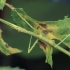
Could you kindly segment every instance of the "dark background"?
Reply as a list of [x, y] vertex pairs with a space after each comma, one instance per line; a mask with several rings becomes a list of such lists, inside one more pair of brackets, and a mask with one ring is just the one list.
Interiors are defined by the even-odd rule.
[[[46, 62], [45, 64], [45, 56], [43, 52], [39, 47], [38, 45], [34, 48], [30, 54], [27, 53], [27, 50], [30, 36], [22, 33], [17, 32], [17, 31], [12, 29], [6, 25], [5, 25], [2, 23], [0, 23], [0, 27], [3, 31], [3, 37], [6, 42], [13, 47], [16, 47], [23, 50], [23, 52], [19, 54], [15, 54], [10, 56], [6, 56], [0, 52], [0, 66], [5, 66], [18, 67], [26, 69], [26, 70], [70, 70], [70, 57], [69, 57], [66, 55], [62, 53], [55, 49], [54, 49], [55, 51], [53, 55], [53, 68], [51, 69], [50, 64], [49, 66]], [[40, 21], [50, 21], [62, 19], [65, 18], [63, 17], [68, 15], [70, 18], [70, 0], [8, 0], [6, 1], [14, 6], [14, 7], [18, 8], [22, 7], [20, 8], [23, 8], [26, 13], [33, 18]], [[11, 15], [11, 10], [9, 8], [5, 7], [3, 11], [0, 11], [0, 17], [11, 22], [13, 22]], [[34, 40], [34, 37], [32, 42], [34, 42], [35, 38]]]

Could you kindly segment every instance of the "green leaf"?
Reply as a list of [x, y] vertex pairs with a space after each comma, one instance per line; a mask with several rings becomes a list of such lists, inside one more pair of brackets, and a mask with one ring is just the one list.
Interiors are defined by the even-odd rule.
[[20, 26], [28, 30], [33, 31], [34, 27], [34, 22], [33, 24], [32, 18], [31, 18], [26, 14], [22, 8], [17, 8], [13, 10], [12, 11], [12, 16], [14, 21], [16, 25]]
[[[62, 41], [67, 35], [68, 37], [69, 38], [65, 38], [67, 39], [62, 42], [68, 46], [70, 45], [70, 40], [69, 42], [70, 38], [69, 37], [68, 35], [70, 34], [70, 29], [69, 24], [70, 26], [69, 22], [70, 24], [70, 18], [65, 17], [65, 19], [63, 20], [54, 21], [50, 21], [40, 22], [33, 19], [26, 14], [23, 10], [24, 9], [18, 8], [20, 9], [16, 9], [12, 10], [13, 21], [14, 20], [16, 24], [16, 25], [20, 26], [28, 30], [35, 32], [35, 33], [45, 37], [46, 38], [53, 41], [52, 39], [57, 39], [61, 41]], [[52, 60], [52, 49], [50, 45], [46, 43], [46, 44], [43, 42], [41, 41], [39, 44], [40, 48], [45, 52], [46, 56], [46, 61], [49, 65], [50, 63], [51, 68], [53, 63]], [[33, 30], [31, 27], [31, 25], [34, 29], [38, 29], [37, 30]], [[44, 49], [44, 45], [45, 45], [47, 45], [45, 47]]]
[[52, 50], [53, 48], [49, 46], [47, 49], [48, 49], [45, 53], [46, 57], [46, 61], [45, 62], [49, 64], [50, 64], [51, 68], [53, 63], [52, 56], [52, 52], [53, 54]]
[[[41, 33], [44, 37], [49, 39], [53, 41], [52, 39], [56, 39], [61, 41], [56, 45], [61, 45], [59, 44], [63, 43], [69, 47], [70, 49], [70, 18], [69, 18], [66, 16], [63, 20], [53, 21], [47, 21], [39, 23], [39, 25], [40, 25], [46, 29], [44, 30], [41, 29], [42, 33]], [[45, 52], [46, 56], [46, 61], [49, 65], [50, 63], [51, 68], [53, 63], [52, 60], [52, 47], [49, 46], [51, 45], [46, 44], [46, 46], [48, 47], [44, 48], [45, 45], [41, 45], [43, 44], [41, 42], [39, 45], [41, 49]], [[45, 50], [48, 49], [47, 51]]]
[[0, 70], [24, 70], [26, 69], [21, 69], [18, 67], [13, 68], [9, 66], [5, 67], [0, 67]]
[[6, 2], [6, 0], [0, 0], [0, 10], [3, 10], [4, 6]]
[[22, 51], [20, 50], [19, 49], [10, 47], [3, 39], [1, 33], [2, 31], [0, 29], [0, 51], [6, 55], [12, 55], [10, 54], [20, 53]]
[[52, 37], [51, 39], [56, 39], [62, 41], [66, 36], [67, 38], [62, 42], [70, 48], [70, 17], [69, 19], [66, 15], [65, 18], [63, 20], [53, 21], [47, 21], [45, 22], [47, 26], [47, 30], [52, 32], [48, 32], [51, 33], [54, 37], [55, 38]]
[[48, 63], [52, 68], [53, 62], [52, 57], [53, 49], [50, 45], [41, 41], [38, 42], [38, 43], [40, 47], [44, 52], [46, 56], [46, 61], [44, 62]]
[[[18, 8], [20, 9], [16, 9], [12, 10], [12, 15], [14, 22], [15, 20], [16, 25], [20, 26], [26, 29], [34, 32], [38, 34], [39, 34], [43, 35], [43, 31], [47, 29], [43, 27], [44, 26], [39, 25], [39, 22], [35, 20], [30, 17], [24, 12], [22, 8]], [[45, 51], [47, 63], [50, 64], [51, 68], [52, 66], [52, 53], [50, 48], [49, 47], [48, 45], [46, 48], [46, 49], [42, 48], [44, 51], [45, 49]], [[38, 30], [36, 31], [35, 31], [22, 19], [24, 19], [34, 28]], [[40, 43], [40, 44], [39, 44], [41, 48], [41, 44], [42, 46], [42, 47], [44, 46]], [[46, 51], [47, 48], [49, 50], [47, 51]], [[37, 32], [38, 32], [39, 33], [37, 33]], [[47, 44], [46, 43], [46, 45], [47, 45]]]

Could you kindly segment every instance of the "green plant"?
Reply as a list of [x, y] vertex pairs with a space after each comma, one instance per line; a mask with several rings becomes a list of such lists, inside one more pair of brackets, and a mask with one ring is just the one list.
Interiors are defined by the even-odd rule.
[[24, 70], [26, 69], [21, 69], [17, 67], [13, 68], [9, 66], [7, 67], [0, 67], [0, 70]]
[[[16, 8], [11, 5], [7, 3], [6, 4], [6, 0], [0, 0], [0, 9], [3, 10], [3, 8], [5, 5], [11, 9], [11, 13], [14, 21], [15, 23], [16, 24], [7, 21], [0, 18], [0, 21], [14, 29], [20, 32], [21, 32], [31, 35], [30, 41], [29, 44], [28, 53], [30, 53], [33, 48], [34, 48], [37, 43], [38, 43], [40, 47], [44, 52], [46, 56], [46, 62], [50, 64], [51, 68], [53, 63], [52, 60], [53, 47], [59, 50], [69, 56], [70, 56], [70, 52], [60, 46], [61, 43], [66, 44], [64, 45], [68, 46], [69, 49], [70, 47], [69, 48], [70, 42], [70, 26], [69, 28], [70, 22], [70, 18], [67, 17], [69, 16], [64, 16], [66, 17], [62, 20], [54, 21], [38, 21], [32, 18], [26, 14], [22, 8]], [[7, 55], [10, 55], [16, 53], [22, 52], [22, 50], [18, 50], [20, 49], [10, 47], [3, 39], [1, 34], [2, 32], [1, 30], [0, 32], [0, 48], [1, 52], [2, 52]], [[33, 47], [30, 47], [31, 43], [32, 36], [33, 36], [37, 39], [36, 40], [32, 46]], [[56, 39], [60, 41], [58, 44], [56, 44], [54, 39]]]

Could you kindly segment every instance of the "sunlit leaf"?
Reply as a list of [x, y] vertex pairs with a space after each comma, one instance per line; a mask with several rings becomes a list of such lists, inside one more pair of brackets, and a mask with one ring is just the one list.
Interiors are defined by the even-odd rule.
[[0, 0], [0, 10], [3, 10], [6, 0]]

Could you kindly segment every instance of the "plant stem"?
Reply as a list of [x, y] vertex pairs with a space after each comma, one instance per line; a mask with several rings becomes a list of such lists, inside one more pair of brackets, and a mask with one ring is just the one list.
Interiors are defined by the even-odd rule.
[[28, 34], [37, 38], [49, 44], [55, 48], [59, 50], [69, 56], [70, 56], [70, 52], [69, 52], [63, 48], [54, 43], [50, 40], [40, 35], [38, 35], [30, 31], [28, 31], [25, 29], [16, 25], [14, 25], [14, 24], [4, 20], [0, 18], [0, 21], [3, 22], [3, 23], [8, 25], [14, 29], [20, 31], [18, 32], [22, 32]]
[[4, 4], [12, 10], [15, 9], [13, 6], [7, 3]]

